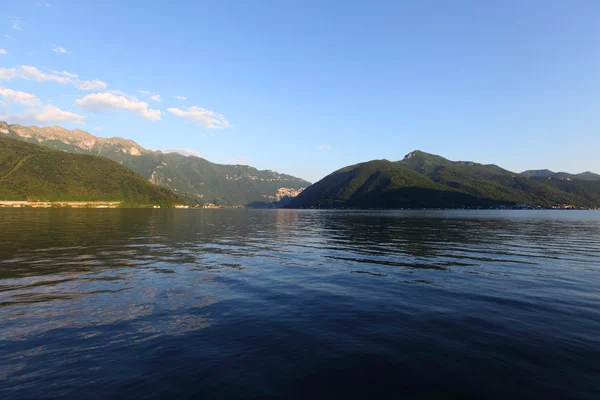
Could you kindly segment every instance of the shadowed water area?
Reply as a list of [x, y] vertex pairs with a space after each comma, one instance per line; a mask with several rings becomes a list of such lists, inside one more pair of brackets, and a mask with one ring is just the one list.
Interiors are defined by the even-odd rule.
[[417, 211], [171, 210], [0, 210], [0, 398], [314, 398], [327, 397], [366, 398], [372, 396], [400, 398], [600, 398], [600, 212], [558, 211]]

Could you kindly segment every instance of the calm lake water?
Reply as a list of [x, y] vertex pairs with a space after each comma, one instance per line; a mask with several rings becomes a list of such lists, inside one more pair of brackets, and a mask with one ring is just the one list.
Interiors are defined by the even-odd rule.
[[390, 212], [259, 210], [0, 210], [0, 398], [324, 398], [600, 398], [600, 212], [558, 211], [407, 211]]

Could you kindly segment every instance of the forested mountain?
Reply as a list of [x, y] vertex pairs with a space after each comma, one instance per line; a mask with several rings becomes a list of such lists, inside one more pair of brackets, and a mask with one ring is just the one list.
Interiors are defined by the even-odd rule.
[[73, 153], [99, 155], [115, 161], [138, 173], [154, 184], [169, 188], [191, 200], [201, 203], [212, 203], [226, 205], [244, 205], [254, 202], [276, 202], [287, 196], [294, 196], [311, 183], [302, 179], [268, 170], [261, 171], [249, 166], [216, 164], [199, 157], [182, 155], [178, 153], [166, 153], [146, 149], [132, 141], [120, 138], [101, 138], [81, 130], [68, 130], [61, 127], [45, 127], [10, 125], [0, 121], [0, 135], [46, 146], [55, 149]]
[[308, 188], [290, 203], [290, 207], [306, 208], [470, 208], [513, 207], [519, 205], [527, 205], [539, 207], [550, 207], [567, 204], [582, 207], [600, 207], [600, 181], [545, 177], [531, 177], [511, 172], [494, 165], [488, 165], [462, 161], [454, 162], [439, 156], [419, 151], [410, 152], [402, 161], [375, 160], [343, 168], [331, 174]]
[[156, 205], [169, 206], [186, 202], [170, 190], [153, 185], [137, 173], [107, 158], [81, 154], [71, 154], [9, 138], [0, 138], [0, 200], [65, 201], [118, 201], [130, 206]]

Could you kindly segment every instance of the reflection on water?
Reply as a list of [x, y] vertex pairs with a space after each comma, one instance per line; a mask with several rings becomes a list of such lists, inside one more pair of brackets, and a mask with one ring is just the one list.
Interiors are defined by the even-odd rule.
[[263, 210], [16, 210], [0, 210], [0, 397], [5, 398], [157, 397], [266, 398], [321, 396], [492, 397], [545, 397], [599, 398], [600, 376], [600, 212], [491, 211], [367, 212]]

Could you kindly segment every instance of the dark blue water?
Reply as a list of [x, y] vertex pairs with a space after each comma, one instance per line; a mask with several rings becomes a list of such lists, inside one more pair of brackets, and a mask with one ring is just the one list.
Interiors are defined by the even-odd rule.
[[600, 398], [600, 212], [556, 211], [335, 212], [327, 211], [174, 210], [0, 210], [0, 398], [411, 398]]

